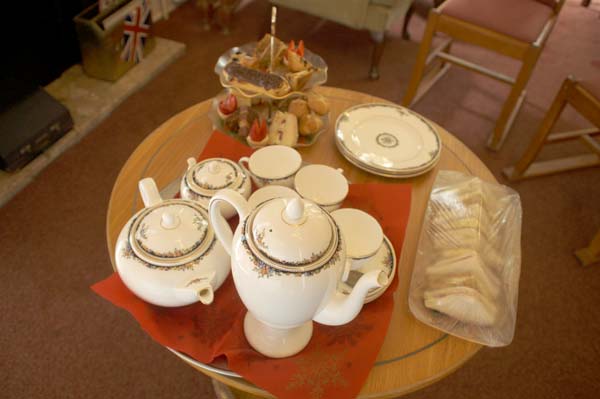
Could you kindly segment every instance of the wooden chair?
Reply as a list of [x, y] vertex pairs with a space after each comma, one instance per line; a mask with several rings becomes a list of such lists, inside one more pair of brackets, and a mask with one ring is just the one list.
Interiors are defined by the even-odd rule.
[[[568, 77], [563, 83], [549, 110], [540, 126], [539, 130], [521, 159], [517, 163], [514, 167], [503, 169], [504, 174], [511, 180], [516, 180], [587, 167], [600, 166], [600, 144], [592, 137], [600, 134], [600, 88], [589, 84], [585, 87], [572, 77]], [[543, 161], [534, 162], [542, 147], [547, 143], [563, 142], [569, 140], [581, 140], [593, 153]], [[571, 105], [574, 109], [591, 122], [595, 127], [581, 130], [549, 134], [567, 104]]]
[[[403, 101], [403, 106], [410, 106], [420, 99], [447, 71], [451, 63], [485, 75], [512, 86], [510, 93], [502, 109], [493, 132], [488, 142], [488, 147], [495, 150], [500, 148], [523, 102], [525, 95], [525, 87], [554, 25], [565, 0], [447, 0], [438, 7], [430, 11], [427, 24], [409, 85]], [[450, 54], [451, 47], [453, 40], [470, 43], [521, 61], [522, 65], [516, 78], [510, 77]], [[447, 37], [434, 49], [430, 51], [435, 33], [442, 33]]]

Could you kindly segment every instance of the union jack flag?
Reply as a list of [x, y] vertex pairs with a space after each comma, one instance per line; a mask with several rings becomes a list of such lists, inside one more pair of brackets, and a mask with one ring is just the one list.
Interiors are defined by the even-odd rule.
[[149, 4], [146, 0], [142, 0], [140, 5], [135, 7], [125, 16], [123, 37], [124, 45], [120, 58], [127, 62], [139, 63], [143, 59], [143, 55], [144, 46], [148, 36], [151, 22], [151, 16]]

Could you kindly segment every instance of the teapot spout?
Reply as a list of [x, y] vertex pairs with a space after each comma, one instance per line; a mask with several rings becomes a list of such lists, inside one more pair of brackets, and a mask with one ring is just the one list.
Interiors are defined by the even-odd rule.
[[210, 283], [206, 282], [203, 283], [205, 284], [200, 284], [195, 287], [197, 290], [197, 296], [200, 302], [204, 304], [204, 305], [208, 305], [212, 303], [214, 299], [214, 292], [213, 288]]
[[360, 312], [364, 303], [364, 300], [370, 289], [384, 286], [387, 282], [387, 277], [383, 271], [373, 270], [365, 274], [358, 280], [351, 293], [347, 295], [337, 291], [333, 294], [326, 306], [312, 319], [321, 324], [336, 326], [348, 323], [354, 319]]
[[195, 294], [196, 298], [204, 305], [209, 305], [213, 302], [214, 298], [214, 289], [212, 283], [214, 280], [215, 274], [213, 271], [210, 275], [197, 278], [189, 282], [186, 287], [186, 291], [190, 294]]

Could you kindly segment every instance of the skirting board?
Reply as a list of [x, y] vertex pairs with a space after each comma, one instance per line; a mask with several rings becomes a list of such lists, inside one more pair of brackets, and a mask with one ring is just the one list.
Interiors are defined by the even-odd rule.
[[130, 95], [137, 91], [169, 65], [185, 53], [185, 44], [157, 37], [155, 49], [144, 60], [129, 71], [116, 82], [112, 83], [88, 77], [83, 71], [80, 65], [75, 65], [64, 72], [62, 76], [47, 86], [45, 90], [68, 108], [74, 121], [74, 128], [18, 172], [8, 173], [0, 170], [0, 206], [2, 206], [35, 179], [37, 175], [49, 164], [90, 132]]

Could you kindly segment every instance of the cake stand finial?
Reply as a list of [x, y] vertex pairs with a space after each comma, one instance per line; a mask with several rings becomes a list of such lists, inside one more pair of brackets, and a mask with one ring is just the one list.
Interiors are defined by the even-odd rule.
[[273, 70], [274, 56], [274, 50], [275, 40], [276, 30], [277, 8], [276, 6], [272, 6], [271, 13], [271, 28], [270, 49], [270, 72], [274, 71]]

